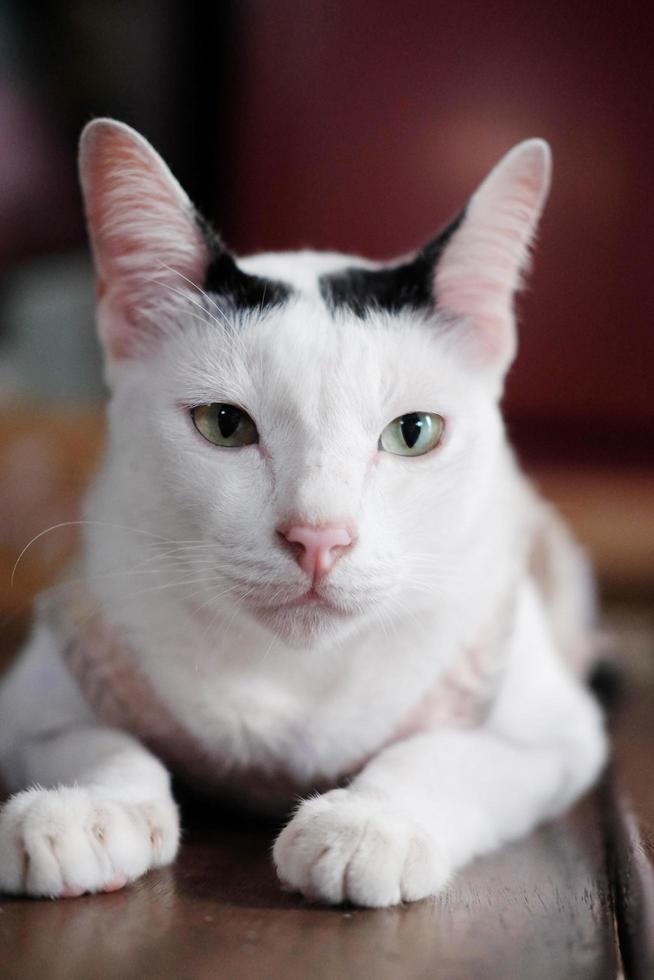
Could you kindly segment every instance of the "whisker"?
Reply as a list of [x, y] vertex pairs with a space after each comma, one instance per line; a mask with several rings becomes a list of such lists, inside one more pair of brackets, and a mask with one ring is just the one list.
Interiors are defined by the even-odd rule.
[[[161, 260], [159, 260], [159, 265], [168, 271], [179, 277], [194, 289], [218, 311], [231, 328], [235, 327], [226, 318], [224, 312], [216, 301], [198, 284], [189, 278], [178, 270], [173, 268]], [[265, 286], [264, 291], [265, 294]]]
[[[194, 613], [198, 613], [209, 604], [232, 592], [240, 586], [237, 585], [232, 585], [231, 587], [217, 594], [213, 594], [193, 610]], [[185, 598], [190, 598], [190, 596]]]
[[177, 580], [155, 586], [137, 590], [137, 591], [130, 593], [129, 598], [136, 598], [172, 588], [180, 588], [184, 586], [202, 583], [214, 584], [217, 579], [215, 577], [203, 576], [179, 581]]
[[203, 314], [207, 318], [219, 326], [227, 325], [231, 330], [235, 331], [235, 326], [230, 322], [222, 311], [221, 312], [223, 323], [202, 304], [191, 296], [186, 292], [173, 286], [169, 283], [163, 282], [153, 277], [143, 277], [145, 281], [152, 283], [160, 287], [162, 286], [171, 292], [181, 297], [187, 302], [199, 309]]
[[21, 551], [13, 567], [9, 585], [13, 588], [15, 575], [17, 569], [26, 551], [39, 539], [52, 531], [66, 527], [91, 525], [96, 526], [102, 526], [114, 529], [126, 530], [132, 533], [138, 533], [166, 541], [165, 537], [139, 528], [135, 528], [123, 525], [113, 524], [109, 522], [86, 520], [77, 520], [71, 521], [61, 522], [44, 529], [32, 538]]
[[[237, 597], [233, 605], [232, 614], [226, 626], [226, 631], [228, 631], [238, 611], [239, 604], [242, 604], [243, 600], [253, 592], [255, 587], [252, 587], [246, 592]], [[220, 606], [214, 615], [203, 631], [201, 638], [201, 642], [203, 642], [208, 632], [212, 630], [221, 613], [228, 611], [221, 607]]]

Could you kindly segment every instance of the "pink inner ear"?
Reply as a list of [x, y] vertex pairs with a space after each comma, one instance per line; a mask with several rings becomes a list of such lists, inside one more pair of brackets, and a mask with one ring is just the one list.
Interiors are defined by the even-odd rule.
[[435, 288], [438, 306], [470, 320], [478, 328], [483, 359], [509, 361], [514, 354], [513, 296], [520, 283], [520, 275], [527, 262], [529, 247], [547, 191], [549, 174], [549, 158], [546, 148], [540, 141], [531, 141], [516, 148], [495, 168], [470, 201], [463, 224], [453, 237], [436, 269]]
[[100, 121], [90, 126], [83, 138], [80, 155], [80, 168], [88, 221], [98, 276], [98, 294], [102, 297], [100, 327], [102, 339], [114, 358], [129, 356], [141, 343], [144, 333], [153, 334], [152, 318], [143, 315], [166, 295], [167, 300], [177, 290], [189, 290], [189, 281], [201, 287], [208, 259], [207, 249], [189, 200], [162, 160], [144, 139], [127, 127], [110, 121]]

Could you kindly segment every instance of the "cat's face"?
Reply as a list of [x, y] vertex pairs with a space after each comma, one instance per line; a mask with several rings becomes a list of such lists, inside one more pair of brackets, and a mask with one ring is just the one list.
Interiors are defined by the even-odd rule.
[[[444, 591], [443, 570], [452, 567], [452, 555], [484, 501], [501, 432], [498, 412], [488, 390], [428, 324], [417, 318], [377, 315], [364, 322], [346, 317], [335, 322], [319, 301], [298, 296], [282, 308], [243, 321], [235, 314], [235, 331], [214, 320], [210, 307], [196, 318], [190, 308], [184, 329], [154, 352], [148, 366], [115, 394], [114, 423], [122, 427], [119, 438], [138, 445], [160, 522], [156, 530], [186, 541], [204, 540], [208, 546], [187, 555], [187, 564], [199, 574], [211, 559], [218, 575], [217, 586], [272, 629], [298, 641], [343, 627], [352, 618], [365, 613], [387, 617], [408, 605], [416, 609], [433, 594], [434, 584]], [[288, 542], [280, 531], [296, 526], [347, 528], [353, 544], [340, 549], [332, 568], [314, 583], [298, 562], [299, 545]], [[192, 407], [216, 404], [239, 406], [254, 423], [259, 441], [228, 447], [209, 441], [193, 424]], [[398, 454], [401, 432], [388, 433], [390, 452], [379, 441], [394, 419], [413, 413], [428, 413], [443, 421], [443, 431], [433, 450], [414, 456]]]
[[[113, 389], [114, 471], [124, 457], [139, 455], [139, 484], [149, 488], [150, 525], [176, 539], [203, 542], [187, 559], [199, 573], [210, 567], [219, 592], [284, 639], [301, 645], [331, 637], [373, 615], [386, 622], [399, 612], [414, 611], [456, 587], [458, 558], [468, 545], [489, 491], [503, 434], [497, 401], [504, 370], [513, 353], [512, 292], [547, 181], [546, 157], [533, 151], [511, 186], [519, 219], [531, 192], [533, 214], [524, 228], [514, 219], [502, 254], [501, 221], [495, 223], [480, 277], [468, 261], [490, 238], [475, 236], [466, 215], [415, 259], [378, 270], [359, 260], [308, 253], [253, 257], [238, 264], [199, 234], [179, 190], [149, 147], [123, 126], [101, 121], [87, 137], [82, 166], [90, 221], [101, 282], [100, 324]], [[131, 191], [111, 168], [132, 152], [139, 165], [141, 219], [135, 234], [134, 200], [123, 216]], [[476, 207], [484, 219], [489, 204], [483, 197]], [[451, 298], [445, 308], [436, 301], [436, 292]], [[468, 304], [472, 313], [464, 316], [457, 304]], [[515, 228], [524, 235], [518, 252]]]

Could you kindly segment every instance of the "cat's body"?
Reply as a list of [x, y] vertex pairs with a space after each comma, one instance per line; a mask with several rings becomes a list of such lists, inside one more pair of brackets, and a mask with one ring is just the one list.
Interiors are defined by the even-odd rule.
[[[202, 788], [271, 813], [284, 812], [301, 794], [342, 786], [304, 802], [274, 847], [282, 881], [319, 900], [384, 905], [437, 892], [457, 866], [561, 811], [594, 780], [606, 753], [601, 718], [579, 677], [588, 665], [590, 595], [585, 565], [561, 524], [524, 481], [506, 444], [497, 402], [513, 350], [512, 295], [547, 185], [547, 159], [542, 143], [523, 144], [496, 169], [459, 220], [416, 259], [387, 268], [344, 256], [299, 252], [233, 261], [205, 239], [184, 197], [146, 143], [117, 123], [92, 125], [81, 161], [101, 286], [100, 323], [112, 389], [107, 460], [87, 499], [84, 552], [73, 579], [44, 602], [32, 641], [0, 692], [0, 761], [11, 788], [77, 786], [19, 794], [0, 813], [0, 889], [57, 895], [114, 888], [175, 855], [178, 830], [166, 771], [141, 743]], [[256, 436], [234, 447], [208, 442], [189, 406], [238, 405], [256, 425]], [[429, 452], [411, 459], [383, 449], [385, 426], [401, 417], [425, 434], [425, 411], [444, 430]], [[494, 236], [476, 233], [491, 214]]]

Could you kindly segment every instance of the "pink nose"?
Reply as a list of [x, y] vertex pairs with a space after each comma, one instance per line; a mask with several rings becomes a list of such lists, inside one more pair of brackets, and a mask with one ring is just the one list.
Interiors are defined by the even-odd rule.
[[300, 546], [296, 557], [299, 564], [312, 581], [316, 581], [328, 574], [344, 550], [352, 544], [352, 538], [349, 532], [343, 527], [316, 527], [299, 525], [279, 532], [290, 544], [296, 544]]

